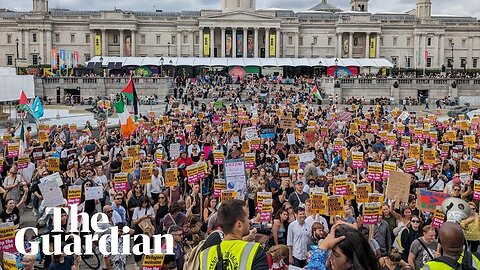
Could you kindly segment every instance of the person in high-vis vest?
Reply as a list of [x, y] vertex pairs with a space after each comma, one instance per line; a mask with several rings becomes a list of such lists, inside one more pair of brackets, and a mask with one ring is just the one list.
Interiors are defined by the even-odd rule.
[[217, 220], [225, 235], [221, 244], [209, 247], [200, 253], [200, 270], [261, 270], [268, 269], [268, 261], [264, 250], [259, 243], [246, 242], [241, 239], [248, 235], [250, 227], [248, 215], [248, 209], [246, 203], [240, 200], [229, 200], [222, 203], [217, 213]]
[[480, 269], [480, 261], [477, 256], [469, 251], [464, 250], [465, 239], [463, 231], [459, 224], [451, 222], [445, 222], [439, 230], [439, 241], [441, 244], [443, 254], [442, 256], [428, 262], [423, 266], [422, 270], [469, 270]]

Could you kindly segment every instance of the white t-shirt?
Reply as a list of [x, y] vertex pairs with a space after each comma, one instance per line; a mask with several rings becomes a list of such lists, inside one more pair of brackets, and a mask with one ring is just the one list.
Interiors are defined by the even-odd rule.
[[137, 220], [146, 215], [149, 216], [153, 216], [154, 214], [153, 208], [152, 207], [146, 208], [148, 209], [138, 207], [136, 208], [135, 208], [133, 213], [132, 220]]

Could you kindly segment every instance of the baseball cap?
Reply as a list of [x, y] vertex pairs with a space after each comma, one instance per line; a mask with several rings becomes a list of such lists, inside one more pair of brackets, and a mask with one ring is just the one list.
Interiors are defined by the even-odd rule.
[[299, 180], [296, 180], [295, 183], [295, 185], [299, 184], [299, 183], [303, 184], [303, 181]]

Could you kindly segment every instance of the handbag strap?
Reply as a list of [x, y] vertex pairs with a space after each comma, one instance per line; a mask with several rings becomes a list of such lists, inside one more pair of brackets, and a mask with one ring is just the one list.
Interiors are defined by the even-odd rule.
[[219, 243], [217, 246], [217, 252], [218, 260], [215, 270], [224, 270], [224, 265], [223, 258], [220, 245]]
[[425, 249], [432, 260], [436, 258], [431, 254], [431, 253], [427, 246], [425, 244], [421, 239], [422, 238], [418, 238], [418, 240], [424, 249]]

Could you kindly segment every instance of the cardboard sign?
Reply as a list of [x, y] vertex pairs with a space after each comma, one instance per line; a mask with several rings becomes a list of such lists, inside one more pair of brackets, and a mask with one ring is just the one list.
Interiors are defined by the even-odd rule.
[[221, 196], [221, 192], [224, 190], [226, 190], [226, 184], [224, 179], [215, 179], [214, 182], [214, 194], [213, 194], [215, 198], [219, 198]]
[[19, 143], [8, 143], [8, 153], [7, 157], [11, 158], [20, 156], [19, 155], [20, 145]]
[[369, 200], [369, 195], [372, 191], [372, 187], [370, 183], [360, 183], [362, 184], [358, 184], [356, 188], [356, 199], [357, 203], [367, 203]]
[[364, 156], [363, 152], [352, 152], [352, 168], [364, 168], [365, 166], [364, 160]]
[[255, 153], [246, 153], [244, 154], [245, 164], [245, 168], [248, 169], [254, 169], [256, 166], [256, 157]]
[[162, 265], [163, 266], [165, 255], [163, 254], [152, 254], [150, 255], [145, 255], [143, 259], [142, 266], [142, 270], [156, 270], [161, 269]]
[[372, 225], [377, 224], [380, 220], [381, 210], [382, 206], [381, 203], [375, 202], [377, 203], [368, 203], [364, 204], [363, 213], [363, 224], [368, 225]]
[[327, 213], [327, 202], [328, 196], [326, 193], [322, 192], [320, 188], [315, 188], [310, 190], [310, 202], [311, 214], [315, 214], [326, 215]]
[[144, 167], [145, 168], [141, 168], [140, 172], [140, 176], [139, 183], [142, 185], [148, 184], [152, 183], [152, 168], [148, 168]]
[[223, 150], [214, 150], [213, 153], [214, 161], [214, 165], [223, 165], [224, 163], [224, 154]]
[[64, 200], [63, 196], [58, 195], [63, 193], [62, 192], [58, 185], [56, 181], [52, 180], [51, 180], [39, 184], [39, 187], [47, 207], [56, 207], [64, 204]]
[[348, 184], [349, 180], [347, 177], [343, 176], [338, 176], [334, 178], [334, 194], [337, 195], [342, 196], [347, 194], [348, 190]]
[[94, 200], [103, 198], [104, 194], [103, 193], [103, 186], [94, 186], [90, 187], [85, 187], [85, 200]]
[[165, 185], [167, 188], [170, 187], [174, 187], [178, 186], [178, 170], [175, 168], [170, 168], [166, 170], [165, 177]]
[[397, 198], [396, 206], [401, 202], [408, 202], [411, 182], [411, 175], [409, 174], [395, 171], [391, 171], [389, 179], [387, 183], [386, 194], [386, 198], [392, 200]]
[[382, 177], [383, 167], [381, 163], [368, 162], [368, 172], [367, 179], [370, 181], [382, 182]]
[[280, 121], [280, 128], [283, 129], [287, 130], [288, 129], [292, 130], [296, 128], [296, 120], [295, 118], [287, 117], [282, 117]]
[[437, 206], [441, 206], [442, 202], [447, 198], [451, 196], [448, 194], [441, 192], [437, 192], [426, 190], [420, 189], [418, 190], [417, 191], [417, 208], [422, 211], [425, 211], [433, 213], [435, 210]]
[[328, 210], [328, 215], [331, 216], [335, 216], [337, 215], [342, 216], [344, 213], [344, 201], [343, 197], [339, 196], [329, 196], [327, 200]]
[[126, 157], [122, 158], [121, 168], [121, 172], [128, 173], [132, 173], [133, 171], [133, 157]]
[[299, 156], [297, 155], [292, 154], [288, 156], [289, 166], [291, 170], [298, 170], [300, 169], [300, 165]]
[[19, 157], [17, 163], [18, 163], [17, 168], [20, 169], [24, 169], [28, 167], [30, 160], [29, 156], [27, 155], [23, 155]]
[[445, 219], [446, 215], [443, 212], [441, 207], [439, 206], [437, 206], [434, 213], [432, 221], [432, 226], [437, 229], [441, 227], [445, 221]]
[[113, 180], [114, 186], [115, 191], [127, 191], [129, 188], [128, 177], [127, 173], [116, 173]]
[[60, 170], [60, 162], [59, 158], [51, 157], [47, 159], [47, 170], [53, 172], [59, 172]]
[[15, 245], [15, 236], [16, 232], [15, 230], [15, 226], [13, 222], [8, 222], [0, 224], [0, 251], [5, 252], [14, 253], [17, 251]]
[[81, 186], [70, 186], [68, 187], [67, 202], [68, 206], [75, 205], [79, 205], [81, 202]]

